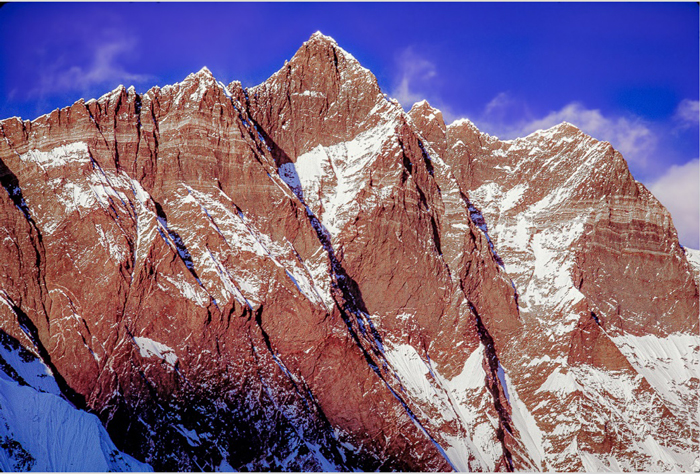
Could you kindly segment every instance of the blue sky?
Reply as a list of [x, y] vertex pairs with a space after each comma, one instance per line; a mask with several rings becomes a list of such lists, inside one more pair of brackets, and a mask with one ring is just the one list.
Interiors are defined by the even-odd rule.
[[241, 80], [245, 86], [262, 82], [279, 68], [315, 30], [331, 36], [376, 75], [382, 88], [406, 107], [423, 98], [442, 110], [448, 119], [468, 117], [483, 131], [504, 138], [513, 138], [567, 120], [597, 138], [609, 141], [626, 156], [635, 177], [647, 185], [671, 211], [683, 244], [699, 248], [698, 169], [699, 10], [697, 3], [302, 3], [226, 3], [204, 4], [162, 3], [29, 4], [9, 3], [0, 8], [0, 117], [19, 116], [28, 120], [83, 98], [97, 97], [123, 83], [144, 92], [152, 86], [174, 83], [205, 65], [222, 81]]

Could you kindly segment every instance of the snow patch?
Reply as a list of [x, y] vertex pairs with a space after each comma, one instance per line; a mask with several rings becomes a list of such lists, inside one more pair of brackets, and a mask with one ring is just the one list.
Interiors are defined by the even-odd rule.
[[543, 384], [534, 393], [549, 392], [555, 393], [562, 397], [575, 392], [582, 390], [582, 388], [578, 383], [575, 376], [565, 368], [557, 367], [547, 378]]
[[355, 198], [368, 181], [371, 167], [394, 130], [394, 123], [389, 121], [356, 136], [353, 140], [326, 147], [320, 145], [298, 157], [296, 163], [288, 163], [280, 166], [279, 174], [301, 201], [305, 202], [332, 236], [336, 237], [344, 226], [360, 208]]
[[[209, 296], [201, 286], [189, 283], [183, 279], [177, 279], [169, 277], [164, 274], [159, 274], [159, 276], [164, 278], [179, 291], [182, 296], [192, 301], [197, 305], [205, 308], [210, 301]], [[167, 292], [167, 288], [160, 288], [163, 289]]]
[[43, 168], [50, 168], [64, 166], [73, 163], [82, 164], [89, 163], [90, 159], [87, 144], [83, 142], [76, 142], [69, 144], [60, 146], [45, 152], [34, 149], [20, 155], [20, 160], [35, 163]]
[[174, 350], [166, 345], [144, 337], [134, 337], [133, 339], [139, 349], [141, 357], [147, 358], [152, 357], [156, 357], [164, 360], [169, 364], [173, 366], [177, 363], [178, 358], [175, 354]]

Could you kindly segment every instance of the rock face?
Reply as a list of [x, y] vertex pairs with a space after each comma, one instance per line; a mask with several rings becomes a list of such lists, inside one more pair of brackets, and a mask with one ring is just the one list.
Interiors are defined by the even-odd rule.
[[[666, 210], [631, 175], [618, 152], [567, 124], [513, 141], [498, 141], [463, 120], [446, 126], [440, 113], [423, 101], [408, 113], [381, 93], [374, 76], [330, 38], [317, 33], [271, 79], [251, 89], [219, 83], [206, 68], [179, 83], [139, 94], [122, 86], [97, 100], [81, 101], [30, 122], [13, 118], [0, 122], [0, 239], [0, 333], [7, 348], [24, 353], [53, 378], [52, 392], [24, 380], [17, 357], [0, 355], [0, 396], [20, 389], [71, 407], [73, 417], [102, 421], [94, 433], [116, 460], [109, 468], [167, 470], [604, 470], [690, 470], [700, 449], [700, 340], [697, 279]], [[1, 403], [0, 415], [5, 421], [0, 466], [20, 466], [12, 455], [28, 442], [12, 424], [13, 406]], [[61, 469], [40, 459], [39, 469]]]

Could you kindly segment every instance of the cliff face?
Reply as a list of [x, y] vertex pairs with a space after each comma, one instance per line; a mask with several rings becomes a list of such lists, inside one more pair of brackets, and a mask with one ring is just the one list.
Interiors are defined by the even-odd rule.
[[541, 459], [549, 470], [657, 470], [690, 465], [698, 446], [698, 414], [700, 379], [697, 368], [700, 346], [698, 336], [698, 291], [691, 267], [679, 242], [669, 214], [644, 186], [633, 179], [622, 156], [607, 143], [599, 142], [567, 123], [512, 141], [502, 141], [480, 132], [467, 120], [445, 126], [436, 110], [422, 102], [409, 113], [426, 138], [440, 148], [483, 218], [484, 226], [517, 289], [522, 328], [515, 343], [498, 354], [526, 409], [532, 414], [541, 433]]
[[[330, 38], [316, 33], [279, 72], [255, 88], [221, 84], [205, 69], [176, 84], [139, 94], [121, 87], [95, 101], [80, 102], [29, 122], [14, 118], [0, 122], [0, 225], [4, 245], [0, 248], [0, 328], [5, 339], [34, 353], [55, 379], [59, 396], [99, 417], [117, 448], [158, 470], [240, 469], [255, 470], [468, 470], [689, 469], [698, 450], [700, 359], [697, 282], [666, 210], [630, 174], [620, 153], [566, 124], [507, 143], [487, 136], [465, 120], [446, 126], [439, 111], [422, 102], [407, 113], [381, 93], [374, 76]], [[21, 384], [10, 357], [1, 367], [10, 383]]]

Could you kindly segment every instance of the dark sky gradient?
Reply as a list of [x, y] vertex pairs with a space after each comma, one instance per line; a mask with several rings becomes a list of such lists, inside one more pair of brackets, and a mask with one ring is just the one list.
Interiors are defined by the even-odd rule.
[[566, 119], [597, 138], [608, 140], [624, 153], [636, 178], [648, 183], [668, 170], [698, 158], [699, 10], [697, 3], [216, 3], [212, 4], [162, 3], [28, 4], [10, 3], [0, 8], [0, 118], [15, 116], [30, 119], [83, 98], [98, 97], [122, 83], [143, 92], [152, 86], [175, 83], [206, 65], [221, 82], [240, 80], [245, 86], [260, 83], [282, 66], [315, 30], [331, 36], [376, 75], [382, 88], [409, 109], [412, 102], [424, 98], [444, 111], [448, 119], [468, 117], [486, 132], [506, 138], [527, 134], [536, 126], [547, 127]]
[[349, 4], [345, 3], [263, 4], [7, 4], [0, 10], [1, 68], [0, 86], [7, 96], [1, 108], [4, 116], [18, 113], [27, 118], [65, 104], [52, 100], [55, 95], [78, 98], [82, 92], [99, 93], [118, 84], [107, 80], [93, 89], [41, 91], [47, 106], [37, 106], [31, 91], [39, 88], [39, 77], [57, 67], [88, 66], [97, 45], [123, 38], [134, 43], [115, 58], [128, 72], [152, 76], [139, 86], [173, 83], [206, 64], [221, 80], [238, 79], [249, 85], [264, 81], [317, 29], [331, 36], [376, 74], [384, 89], [391, 89], [398, 54], [407, 47], [433, 62], [440, 75], [432, 85], [446, 102], [467, 110], [481, 108], [503, 90], [528, 101], [535, 114], [543, 114], [576, 99], [606, 112], [633, 113], [651, 120], [669, 119], [681, 99], [698, 97], [698, 9], [696, 4], [561, 4], [435, 4]]

